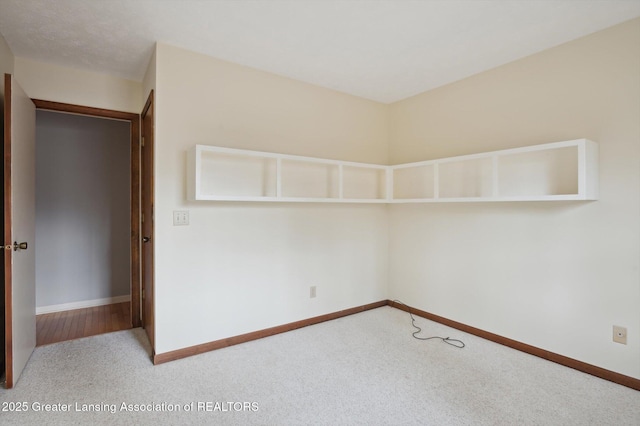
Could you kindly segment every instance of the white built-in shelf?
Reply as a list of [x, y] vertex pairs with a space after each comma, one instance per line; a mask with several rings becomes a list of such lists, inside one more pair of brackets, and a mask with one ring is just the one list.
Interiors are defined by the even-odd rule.
[[391, 172], [388, 166], [279, 154], [201, 145], [195, 145], [189, 155], [189, 175], [188, 195], [191, 200], [260, 201], [303, 202], [388, 203], [388, 181]]
[[596, 143], [585, 139], [574, 140], [390, 166], [340, 161], [201, 145], [195, 145], [189, 155], [189, 200], [320, 202], [385, 203], [577, 200], [596, 200], [598, 191], [598, 147]]
[[404, 202], [519, 201], [570, 200], [596, 200], [598, 195], [598, 147], [595, 142], [584, 139], [573, 140], [483, 153], [391, 166], [393, 187], [393, 202]]

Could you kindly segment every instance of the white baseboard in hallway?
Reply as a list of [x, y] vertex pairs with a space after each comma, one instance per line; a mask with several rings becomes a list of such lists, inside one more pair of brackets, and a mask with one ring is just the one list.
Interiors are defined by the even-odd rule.
[[113, 297], [73, 302], [62, 304], [36, 307], [36, 315], [58, 312], [106, 305], [131, 301], [131, 295], [125, 295], [123, 296], [119, 296]]

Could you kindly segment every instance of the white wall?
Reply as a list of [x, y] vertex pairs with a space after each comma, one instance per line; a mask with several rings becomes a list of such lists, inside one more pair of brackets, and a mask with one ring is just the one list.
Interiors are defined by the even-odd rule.
[[2, 35], [0, 33], [0, 74], [4, 80], [4, 73], [13, 74], [14, 69], [14, 63], [15, 59], [14, 56]]
[[[600, 200], [593, 202], [499, 203], [491, 204], [394, 205], [390, 210], [390, 298], [398, 298], [421, 309], [513, 339], [640, 379], [640, 49], [640, 20], [635, 20], [392, 105], [390, 151], [392, 164], [586, 137], [600, 143]], [[628, 327], [628, 345], [612, 343], [613, 324]]]
[[2, 80], [0, 83], [0, 130], [4, 131], [4, 89], [4, 74], [13, 74], [14, 70], [14, 56], [2, 35], [0, 33], [0, 77]]
[[127, 122], [37, 110], [36, 126], [36, 306], [41, 307], [130, 295], [130, 124]]
[[147, 100], [150, 92], [156, 88], [156, 49], [154, 46], [154, 50], [150, 59], [141, 85], [142, 87], [142, 97], [141, 99], [143, 108]]
[[[156, 52], [156, 246], [156, 352], [161, 353], [311, 317], [384, 299], [387, 295], [387, 206], [186, 202], [186, 151], [195, 144], [208, 144], [348, 160], [386, 163], [387, 159], [388, 110], [386, 106], [215, 59], [160, 43]], [[190, 226], [172, 227], [172, 210], [190, 210]], [[317, 285], [317, 298], [309, 299], [310, 285]]]
[[25, 91], [32, 99], [38, 99], [127, 112], [140, 113], [143, 105], [142, 100], [142, 83], [121, 78], [93, 72], [75, 69], [19, 57], [15, 60], [15, 75]]

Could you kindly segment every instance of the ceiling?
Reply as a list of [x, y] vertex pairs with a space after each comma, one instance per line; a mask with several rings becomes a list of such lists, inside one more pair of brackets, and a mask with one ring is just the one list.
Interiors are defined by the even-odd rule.
[[263, 0], [0, 0], [0, 32], [16, 56], [114, 75], [138, 81], [142, 79], [156, 40], [222, 59], [384, 103], [390, 103], [452, 82], [639, 16], [640, 0]]

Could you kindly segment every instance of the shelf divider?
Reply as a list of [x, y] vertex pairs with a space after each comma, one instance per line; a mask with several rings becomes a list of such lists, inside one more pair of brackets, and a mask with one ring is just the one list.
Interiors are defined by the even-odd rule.
[[276, 161], [276, 198], [282, 198], [282, 158], [277, 158]]
[[343, 165], [339, 163], [338, 168], [338, 198], [343, 200], [344, 196], [344, 178]]
[[435, 162], [433, 165], [434, 180], [433, 178], [434, 186], [433, 192], [434, 196], [434, 200], [438, 200], [440, 199], [439, 192], [439, 163]]
[[497, 155], [493, 155], [492, 158], [492, 195], [495, 199], [499, 197], [499, 159]]

